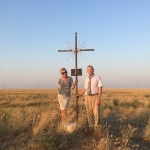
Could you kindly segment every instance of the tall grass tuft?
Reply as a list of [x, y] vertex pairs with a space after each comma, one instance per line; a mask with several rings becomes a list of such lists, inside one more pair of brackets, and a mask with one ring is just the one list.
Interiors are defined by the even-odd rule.
[[145, 127], [143, 137], [146, 141], [150, 142], [150, 120], [149, 118], [147, 126]]

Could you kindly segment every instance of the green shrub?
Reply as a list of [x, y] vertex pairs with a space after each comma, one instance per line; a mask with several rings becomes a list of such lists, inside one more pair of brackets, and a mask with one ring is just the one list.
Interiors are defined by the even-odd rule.
[[117, 99], [113, 99], [113, 102], [114, 106], [118, 107], [119, 105], [119, 100]]
[[127, 102], [121, 103], [121, 106], [124, 106], [136, 108], [142, 104], [142, 103], [135, 99], [136, 100], [134, 100], [131, 102]]
[[10, 114], [9, 114], [5, 112], [2, 112], [1, 110], [0, 114], [1, 118], [0, 116], [0, 137], [1, 137], [10, 133], [11, 132], [11, 128], [12, 128], [10, 120], [11, 118]]

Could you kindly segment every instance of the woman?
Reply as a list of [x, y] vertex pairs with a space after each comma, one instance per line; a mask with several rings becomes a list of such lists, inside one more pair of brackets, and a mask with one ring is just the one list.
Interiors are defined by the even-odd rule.
[[75, 87], [77, 83], [77, 82], [76, 80], [73, 84], [73, 80], [71, 76], [70, 78], [67, 74], [67, 70], [65, 68], [61, 68], [60, 71], [62, 77], [59, 79], [58, 84], [58, 99], [60, 106], [61, 113], [62, 117], [62, 121], [65, 121], [67, 116], [66, 112], [69, 104], [71, 94], [70, 89], [72, 89], [72, 91]]

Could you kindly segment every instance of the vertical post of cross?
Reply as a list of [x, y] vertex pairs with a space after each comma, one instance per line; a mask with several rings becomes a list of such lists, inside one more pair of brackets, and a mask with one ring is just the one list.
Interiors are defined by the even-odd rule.
[[[78, 76], [77, 71], [78, 67], [77, 69], [78, 66], [77, 65], [77, 51], [78, 53], [77, 44], [77, 32], [75, 32], [75, 79], [78, 80]], [[78, 121], [78, 98], [76, 97], [76, 121]], [[76, 88], [76, 96], [78, 94], [78, 83], [77, 81]]]

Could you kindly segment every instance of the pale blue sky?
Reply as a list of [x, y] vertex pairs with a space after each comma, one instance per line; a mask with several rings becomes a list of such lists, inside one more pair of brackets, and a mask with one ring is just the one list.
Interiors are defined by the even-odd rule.
[[87, 75], [86, 70], [87, 65], [93, 65], [95, 69], [95, 74], [100, 75], [104, 86], [104, 88], [137, 88], [137, 80], [139, 88], [150, 88], [150, 5], [150, 0], [68, 0], [0, 0], [0, 89], [3, 89], [5, 83], [5, 88], [38, 88], [38, 81], [41, 88], [56, 88], [58, 80], [60, 77], [59, 71], [61, 67], [67, 67], [70, 76], [70, 70], [75, 68], [75, 60], [69, 59], [67, 53], [58, 53], [58, 49], [67, 49], [70, 45], [66, 42], [74, 43], [74, 35], [76, 31], [78, 35], [78, 43], [82, 43], [86, 40], [85, 45], [84, 43], [85, 48], [94, 48], [95, 52], [85, 52], [83, 55], [86, 59], [81, 58], [78, 62], [78, 68], [82, 68], [83, 75], [79, 79], [79, 87], [83, 86], [84, 79]]

